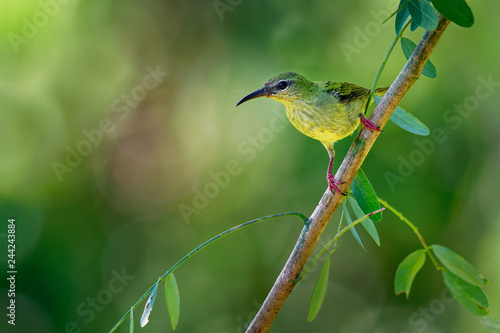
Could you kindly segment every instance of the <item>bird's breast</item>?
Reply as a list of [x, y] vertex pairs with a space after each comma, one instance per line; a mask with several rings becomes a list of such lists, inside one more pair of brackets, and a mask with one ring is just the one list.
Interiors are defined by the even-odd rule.
[[286, 105], [286, 113], [288, 118], [292, 125], [305, 135], [322, 142], [335, 142], [344, 138], [352, 133], [359, 124], [359, 113], [362, 107], [353, 105], [337, 103], [324, 103], [324, 101], [316, 101], [313, 103], [309, 103], [297, 100], [292, 104]]

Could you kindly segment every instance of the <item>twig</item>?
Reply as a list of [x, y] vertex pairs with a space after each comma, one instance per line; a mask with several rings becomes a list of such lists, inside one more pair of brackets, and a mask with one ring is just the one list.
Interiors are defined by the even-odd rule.
[[[306, 216], [300, 213], [292, 212], [286, 212], [272, 215], [252, 220], [231, 228], [217, 235], [206, 241], [194, 249], [185, 256], [160, 277], [157, 283], [158, 284], [164, 280], [167, 276], [173, 272], [193, 256], [208, 246], [214, 243], [220, 239], [235, 232], [264, 221], [286, 216], [298, 216], [304, 223], [304, 228], [308, 228], [308, 220]], [[110, 333], [114, 332], [121, 325], [134, 309], [138, 307], [140, 303], [150, 295], [156, 284], [148, 289], [145, 293], [117, 323], [109, 332]]]
[[392, 212], [404, 222], [412, 229], [419, 239], [419, 240], [423, 247], [426, 252], [431, 259], [437, 270], [442, 270], [444, 267], [440, 265], [433, 252], [432, 251], [431, 247], [428, 246], [423, 237], [416, 226], [400, 212], [398, 211], [384, 200], [378, 197], [378, 201]]
[[[275, 318], [294, 287], [294, 282], [304, 268], [319, 238], [330, 219], [344, 198], [338, 193], [327, 190], [309, 219], [310, 223], [309, 228], [304, 228], [299, 237], [295, 247], [264, 302], [246, 331], [248, 333], [260, 332], [261, 333], [268, 332]], [[387, 92], [375, 109], [370, 120], [383, 128], [394, 110], [406, 93], [419, 77], [423, 67], [440, 38], [449, 24], [448, 20], [440, 16], [438, 27], [434, 31], [425, 33], [408, 61]], [[377, 131], [371, 132], [364, 127], [359, 133], [342, 163], [334, 178], [345, 183], [339, 188], [345, 192], [348, 188], [379, 134]]]

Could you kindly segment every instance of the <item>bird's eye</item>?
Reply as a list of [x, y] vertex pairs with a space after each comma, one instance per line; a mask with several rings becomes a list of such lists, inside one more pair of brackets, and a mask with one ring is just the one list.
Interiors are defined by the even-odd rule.
[[280, 90], [284, 90], [288, 88], [288, 83], [285, 81], [280, 81], [277, 85], [277, 86]]

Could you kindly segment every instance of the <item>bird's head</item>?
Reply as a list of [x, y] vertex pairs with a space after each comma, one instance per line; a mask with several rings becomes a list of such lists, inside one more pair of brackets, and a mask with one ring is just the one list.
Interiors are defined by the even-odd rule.
[[264, 87], [246, 96], [238, 102], [237, 106], [247, 101], [255, 98], [264, 96], [272, 98], [281, 102], [286, 106], [290, 104], [295, 100], [299, 98], [303, 98], [311, 89], [313, 83], [301, 75], [291, 72], [280, 74], [272, 78], [265, 83]]

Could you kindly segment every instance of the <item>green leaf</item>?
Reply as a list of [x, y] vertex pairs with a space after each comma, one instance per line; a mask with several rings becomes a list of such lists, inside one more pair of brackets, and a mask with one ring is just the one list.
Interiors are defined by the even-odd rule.
[[[370, 218], [367, 218], [361, 222], [362, 225], [379, 247], [380, 245], [380, 241], [378, 233], [375, 226], [373, 222]], [[362, 211], [357, 202], [356, 199], [350, 196], [349, 199], [350, 204], [357, 218], [361, 218], [365, 216], [366, 214]]]
[[171, 325], [173, 330], [175, 330], [178, 323], [180, 311], [180, 301], [179, 292], [176, 280], [174, 275], [171, 273], [166, 276], [165, 282], [165, 293], [167, 309], [170, 317]]
[[309, 323], [314, 320], [320, 309], [322, 305], [326, 292], [328, 282], [331, 252], [327, 257], [322, 269], [317, 280], [312, 293], [309, 305], [308, 315], [307, 319]]
[[497, 319], [495, 319], [487, 317], [483, 317], [480, 321], [482, 326], [490, 329], [497, 332], [500, 332], [500, 321]]
[[410, 0], [409, 5], [409, 9], [413, 22], [414, 22], [428, 31], [432, 31], [436, 29], [438, 24], [438, 16], [436, 11], [430, 3], [430, 0]]
[[[378, 201], [378, 198], [372, 186], [363, 171], [359, 169], [351, 185], [354, 197], [364, 213], [360, 216], [357, 216], [358, 218], [375, 211], [380, 209], [380, 205]], [[381, 212], [371, 216], [371, 219], [376, 222], [380, 221], [382, 217], [382, 213]]]
[[409, 10], [408, 5], [409, 0], [401, 0], [399, 4], [399, 5], [395, 20], [395, 25], [396, 35], [400, 34], [402, 29], [410, 14]]
[[474, 24], [474, 19], [473, 14], [470, 8], [464, 0], [432, 0], [432, 3], [437, 11], [443, 15], [446, 18], [460, 26], [465, 27], [470, 27]]
[[133, 307], [131, 307], [130, 312], [129, 330], [129, 333], [133, 333], [134, 331], [134, 326], [133, 311]]
[[446, 268], [443, 268], [443, 279], [445, 284], [454, 298], [465, 308], [474, 314], [484, 316], [488, 314], [489, 312], [487, 299], [480, 287], [470, 284], [459, 277], [455, 275]]
[[410, 19], [411, 24], [410, 28], [412, 32], [416, 30], [419, 26], [412, 18], [411, 21]]
[[417, 118], [398, 106], [393, 113], [390, 118], [391, 121], [400, 127], [404, 129], [409, 132], [417, 135], [426, 136], [430, 134], [429, 128], [425, 125]]
[[154, 286], [146, 303], [140, 322], [140, 326], [143, 327], [149, 322], [149, 316], [153, 308], [154, 303], [157, 291], [158, 284], [160, 280], [160, 277]]
[[[390, 118], [391, 121], [403, 129], [411, 133], [418, 135], [426, 136], [430, 134], [430, 129], [414, 116], [409, 113], [400, 107], [398, 105]], [[382, 97], [374, 96], [374, 100], [377, 105], [380, 101]]]
[[[366, 251], [366, 250], [360, 238], [360, 237], [355, 228], [355, 226], [354, 226], [349, 229], [355, 239], [362, 248], [362, 249]], [[343, 203], [343, 212], [347, 222], [347, 225], [349, 225], [353, 222], [348, 211], [346, 204], [346, 200], [344, 200]]]
[[[401, 42], [402, 49], [405, 56], [408, 60], [410, 58], [413, 52], [416, 47], [416, 44], [408, 38], [402, 37]], [[436, 73], [436, 68], [428, 58], [423, 68], [421, 73], [426, 76], [430, 78], [435, 78], [437, 74]]]
[[406, 298], [408, 299], [410, 292], [412, 284], [416, 275], [420, 270], [424, 264], [426, 259], [426, 255], [425, 250], [421, 249], [412, 253], [405, 258], [399, 265], [396, 272], [395, 279], [395, 294], [398, 295], [404, 292], [406, 294]]
[[486, 286], [488, 282], [484, 277], [477, 269], [461, 256], [449, 249], [443, 246], [439, 245], [432, 245], [431, 247], [434, 253], [441, 263], [450, 271], [455, 275], [459, 277], [469, 283], [476, 286]]

